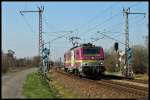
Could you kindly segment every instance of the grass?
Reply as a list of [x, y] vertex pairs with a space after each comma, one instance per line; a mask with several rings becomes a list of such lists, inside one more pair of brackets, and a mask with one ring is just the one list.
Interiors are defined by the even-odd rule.
[[44, 79], [43, 79], [38, 75], [39, 74], [35, 72], [33, 73], [32, 73], [28, 75], [23, 87], [23, 94], [22, 92], [23, 96], [25, 96], [27, 98], [40, 98], [44, 99], [48, 98], [46, 99], [65, 98], [86, 98], [78, 92], [73, 90], [69, 88], [67, 88], [62, 84], [54, 80], [52, 81], [48, 84], [48, 82]]
[[48, 82], [44, 79], [41, 78], [37, 72], [34, 72], [28, 75], [23, 87], [23, 95], [28, 98], [59, 98], [57, 95], [56, 91], [53, 89], [55, 88], [49, 87]]

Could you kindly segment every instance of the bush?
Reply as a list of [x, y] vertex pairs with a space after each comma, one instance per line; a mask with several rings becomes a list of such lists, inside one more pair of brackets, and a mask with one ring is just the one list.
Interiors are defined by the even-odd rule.
[[2, 73], [6, 73], [8, 71], [8, 67], [4, 66], [2, 66]]
[[37, 56], [32, 57], [34, 58], [20, 58], [16, 59], [14, 56], [9, 54], [10, 53], [5, 53], [1, 52], [2, 56], [2, 73], [6, 73], [8, 70], [9, 69], [13, 67], [13, 68], [24, 67], [32, 67], [39, 66], [39, 57]]
[[[133, 60], [132, 64], [134, 73], [137, 74], [142, 74], [147, 73], [148, 75], [149, 71], [148, 73], [149, 69], [148, 71], [149, 68], [148, 55], [148, 48], [141, 45], [136, 45], [134, 46], [133, 47]], [[105, 63], [106, 71], [112, 72], [116, 72], [119, 71], [120, 67], [115, 67], [116, 61], [116, 52], [114, 52], [112, 48], [110, 50], [105, 52]], [[119, 66], [121, 66], [122, 69], [124, 65], [125, 64]]]
[[133, 59], [134, 57], [133, 62], [133, 69], [134, 73], [139, 74], [149, 73], [148, 72], [148, 65], [149, 67], [148, 62], [148, 49], [143, 46], [137, 45], [133, 47]]
[[7, 72], [9, 67], [8, 62], [6, 56], [2, 55], [2, 73], [6, 73]]

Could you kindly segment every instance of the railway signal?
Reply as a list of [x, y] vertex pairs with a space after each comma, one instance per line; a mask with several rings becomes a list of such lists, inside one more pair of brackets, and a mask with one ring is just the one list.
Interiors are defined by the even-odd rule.
[[43, 55], [42, 58], [43, 62], [42, 60], [43, 64], [43, 73], [47, 73], [49, 64], [48, 65], [49, 59], [49, 57], [48, 59], [50, 52], [49, 54], [49, 49], [45, 48], [42, 50]]
[[128, 64], [131, 64], [132, 63], [133, 55], [133, 51], [130, 47], [127, 52], [128, 52]]
[[45, 48], [44, 47], [43, 52], [45, 55], [49, 55], [49, 49]]
[[115, 42], [114, 47], [117, 53], [118, 49], [118, 42]]

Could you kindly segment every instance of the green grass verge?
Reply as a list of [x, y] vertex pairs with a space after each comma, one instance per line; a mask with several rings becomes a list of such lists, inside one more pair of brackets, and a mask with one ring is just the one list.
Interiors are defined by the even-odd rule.
[[41, 78], [37, 72], [34, 72], [28, 75], [26, 80], [23, 86], [23, 95], [28, 98], [59, 98], [57, 95], [56, 91], [53, 89], [55, 88], [49, 87], [48, 82], [44, 79]]

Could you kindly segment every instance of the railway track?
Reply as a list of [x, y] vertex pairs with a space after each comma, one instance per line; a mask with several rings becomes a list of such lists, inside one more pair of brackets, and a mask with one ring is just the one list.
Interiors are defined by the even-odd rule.
[[109, 79], [107, 80], [112, 79], [123, 80], [131, 82], [141, 83], [144, 84], [148, 84], [148, 80], [144, 80], [134, 79], [129, 79], [122, 76], [108, 75], [104, 75], [103, 78], [105, 79]]
[[102, 80], [97, 82], [98, 83], [109, 86], [110, 88], [110, 86], [117, 89], [124, 91], [129, 92], [133, 94], [138, 95], [144, 97], [142, 96], [147, 96], [148, 94], [148, 88], [138, 87], [140, 86], [131, 85], [122, 83], [118, 82], [120, 83], [117, 82], [105, 80]]
[[[113, 84], [119, 85], [131, 88], [138, 89], [136, 90], [148, 91], [148, 87], [144, 86], [140, 86], [135, 84], [135, 82], [133, 83], [132, 81], [132, 84], [128, 83], [124, 83], [124, 81], [120, 82], [119, 80], [119, 82], [114, 80], [108, 80], [110, 81], [106, 80], [100, 80], [106, 82]], [[143, 85], [145, 85], [144, 83]], [[139, 83], [138, 82], [138, 84], [139, 84]], [[148, 85], [148, 84], [147, 83], [147, 85]]]
[[132, 80], [126, 79], [125, 80], [133, 82], [141, 83], [146, 84], [148, 84], [149, 81], [136, 79]]
[[148, 88], [144, 88], [139, 86], [133, 85], [129, 84], [131, 85], [128, 84], [117, 82], [109, 80], [94, 80], [82, 77], [75, 76], [74, 74], [69, 74], [65, 72], [59, 70], [55, 70], [55, 72], [62, 73], [60, 74], [67, 75], [69, 77], [79, 79], [86, 80], [84, 81], [89, 82], [93, 84], [104, 86], [107, 88], [113, 89], [121, 91], [124, 91], [129, 93], [135, 96], [140, 97], [147, 97], [148, 95]]

